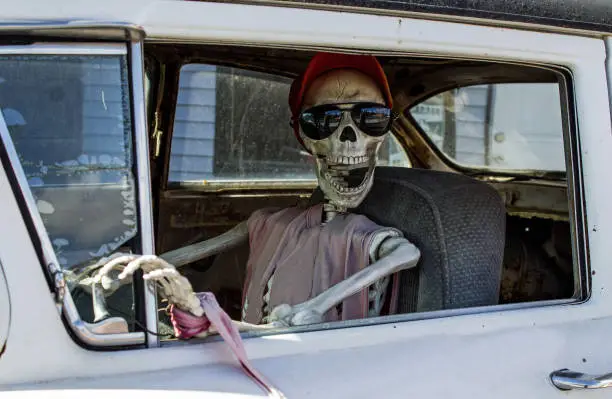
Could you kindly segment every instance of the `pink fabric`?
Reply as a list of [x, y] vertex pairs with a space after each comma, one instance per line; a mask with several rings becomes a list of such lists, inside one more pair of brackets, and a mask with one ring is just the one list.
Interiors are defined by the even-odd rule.
[[239, 362], [244, 372], [263, 388], [267, 392], [269, 397], [283, 399], [286, 397], [251, 365], [249, 361], [239, 333], [229, 316], [222, 309], [218, 304], [215, 297], [212, 293], [205, 292], [196, 294], [200, 301], [201, 305], [204, 310], [204, 315], [200, 317], [195, 316], [190, 313], [177, 308], [173, 305], [170, 310], [172, 323], [177, 337], [184, 339], [190, 338], [206, 330], [211, 326], [215, 328], [228, 346]]
[[170, 309], [170, 316], [172, 325], [173, 325], [175, 336], [180, 339], [189, 339], [209, 329], [211, 324], [205, 313], [204, 315], [199, 317], [178, 308], [172, 305]]
[[[306, 209], [294, 207], [279, 210], [265, 209], [255, 211], [248, 220], [249, 241], [250, 249], [243, 299], [243, 321], [255, 324], [261, 323], [263, 317], [264, 295], [270, 277], [274, 274], [269, 300], [270, 310], [281, 304], [296, 305], [314, 297], [336, 284], [366, 267], [370, 264], [369, 250], [376, 234], [383, 232], [401, 235], [400, 231], [378, 225], [362, 215], [348, 213], [335, 216], [329, 223], [321, 224], [323, 205], [319, 204]], [[345, 300], [340, 315], [336, 307], [323, 316], [325, 321], [347, 320], [368, 317], [368, 302], [367, 289]], [[397, 276], [394, 277], [390, 296], [395, 297]], [[394, 313], [396, 308], [392, 305], [389, 313]]]

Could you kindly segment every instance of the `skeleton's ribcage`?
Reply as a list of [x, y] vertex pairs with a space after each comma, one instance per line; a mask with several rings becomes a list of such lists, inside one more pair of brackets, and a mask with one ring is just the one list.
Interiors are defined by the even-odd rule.
[[369, 307], [368, 316], [373, 317], [380, 316], [383, 307], [386, 299], [387, 288], [391, 277], [387, 276], [376, 282], [376, 283], [369, 287], [368, 292]]
[[[380, 315], [386, 299], [387, 288], [391, 277], [384, 277], [368, 288], [368, 317], [375, 317]], [[269, 303], [270, 297], [270, 292], [274, 278], [274, 274], [272, 274], [267, 284], [264, 294], [263, 301], [264, 305], [263, 310], [263, 317], [266, 318], [272, 310]], [[248, 299], [246, 299], [242, 311], [242, 319], [244, 320], [246, 316], [246, 311], [248, 307]]]

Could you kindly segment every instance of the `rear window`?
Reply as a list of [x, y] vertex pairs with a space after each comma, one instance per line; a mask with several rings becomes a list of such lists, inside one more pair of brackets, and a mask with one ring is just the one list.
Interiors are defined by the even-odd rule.
[[438, 94], [411, 108], [409, 112], [417, 124], [439, 150], [452, 161], [465, 167], [513, 171], [527, 171], [532, 170], [565, 172], [565, 164], [560, 96], [558, 83], [507, 83], [469, 86], [451, 90]]

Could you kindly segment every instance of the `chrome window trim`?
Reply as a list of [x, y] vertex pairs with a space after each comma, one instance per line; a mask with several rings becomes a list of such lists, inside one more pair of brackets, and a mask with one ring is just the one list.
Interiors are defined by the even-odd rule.
[[[130, 63], [132, 101], [133, 105], [132, 110], [135, 139], [138, 180], [138, 197], [139, 217], [141, 233], [142, 252], [145, 256], [155, 254], [151, 190], [151, 183], [149, 153], [149, 144], [147, 130], [145, 95], [145, 81], [143, 47], [142, 41], [131, 41], [129, 55]], [[144, 296], [145, 318], [147, 342], [148, 347], [159, 347], [158, 327], [157, 298], [155, 283], [145, 282]]]
[[[381, 316], [362, 319], [347, 320], [299, 326], [242, 332], [240, 335], [242, 339], [246, 339], [273, 336], [278, 336], [286, 334], [295, 334], [322, 331], [326, 331], [361, 327], [376, 326], [426, 320], [442, 319], [451, 317], [496, 314], [503, 312], [511, 312], [532, 309], [539, 309], [543, 308], [581, 305], [574, 298], [546, 300], [534, 302], [526, 302], [481, 306], [465, 308], [447, 309], [431, 311]], [[223, 340], [219, 335], [211, 335], [205, 338], [192, 338], [188, 340], [168, 340], [162, 343], [162, 347], [200, 344], [204, 342], [214, 342]]]
[[127, 22], [117, 21], [84, 20], [74, 19], [68, 19], [66, 20], [51, 20], [47, 21], [43, 20], [23, 21], [21, 20], [0, 22], [0, 34], [8, 34], [13, 35], [54, 37], [99, 39], [116, 40], [141, 40], [145, 38], [144, 28], [139, 25]]
[[77, 44], [49, 44], [37, 42], [29, 45], [14, 45], [0, 46], [0, 54], [3, 55], [126, 55], [127, 51], [122, 44], [110, 44], [94, 43], [85, 45]]
[[586, 195], [583, 171], [583, 152], [581, 144], [582, 140], [578, 118], [577, 100], [575, 94], [575, 78], [571, 70], [566, 68], [559, 83], [559, 88], [561, 96], [561, 108], [563, 128], [563, 142], [565, 151], [566, 165], [567, 196], [569, 212], [569, 219], [574, 277], [574, 297], [578, 296], [581, 303], [589, 300], [592, 293], [591, 268], [589, 252], [588, 218], [586, 206]]
[[251, 190], [315, 190], [318, 184], [316, 178], [312, 179], [255, 179], [217, 180], [211, 181], [205, 180], [199, 181], [195, 180], [167, 182], [167, 192], [182, 192], [186, 190], [214, 193], [229, 192]]
[[[82, 343], [94, 347], [108, 347], [141, 345], [145, 343], [145, 334], [141, 332], [136, 332], [116, 334], [99, 334], [92, 332], [81, 318], [75, 305], [71, 295], [64, 295], [63, 290], [66, 284], [59, 268], [59, 263], [30, 189], [26, 177], [4, 119], [2, 112], [0, 112], [0, 138], [5, 148], [22, 196], [25, 200], [27, 209], [36, 230], [42, 251], [43, 261], [50, 279], [56, 286], [56, 300], [60, 314], [64, 315], [73, 332]], [[0, 55], [11, 54], [21, 54], [25, 55], [38, 54], [60, 55], [71, 54], [92, 55], [109, 54], [126, 55], [127, 51], [125, 44], [96, 44], [92, 46], [82, 45], [56, 45], [37, 44], [33, 45], [0, 47]]]

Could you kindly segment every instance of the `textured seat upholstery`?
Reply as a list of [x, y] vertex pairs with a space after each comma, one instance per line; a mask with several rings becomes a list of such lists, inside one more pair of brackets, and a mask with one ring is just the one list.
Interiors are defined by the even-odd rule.
[[[399, 228], [406, 237], [421, 250], [421, 259], [416, 269], [402, 272], [400, 276], [399, 313], [406, 313], [498, 304], [505, 236], [505, 208], [500, 196], [492, 187], [483, 182], [458, 174], [419, 169], [384, 167], [377, 167], [372, 189], [362, 204], [354, 212], [363, 214], [379, 224]], [[311, 199], [312, 203], [322, 201], [322, 192], [317, 189]]]

